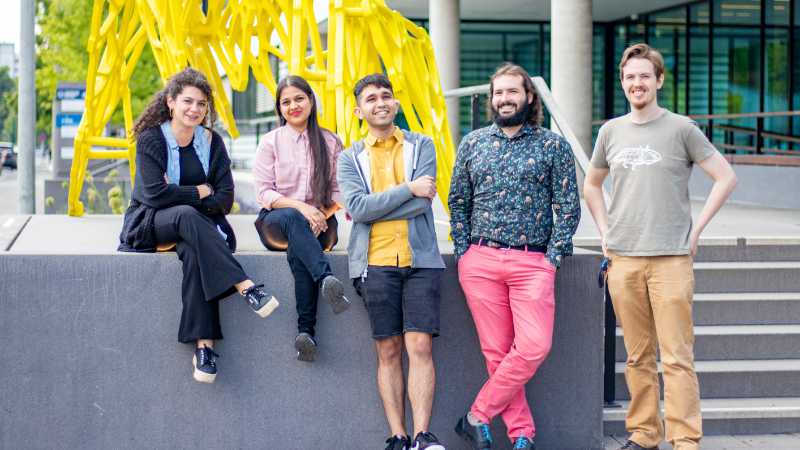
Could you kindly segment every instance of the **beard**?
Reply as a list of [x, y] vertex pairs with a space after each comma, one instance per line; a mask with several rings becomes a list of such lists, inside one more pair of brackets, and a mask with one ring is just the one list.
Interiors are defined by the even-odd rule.
[[516, 104], [517, 109], [515, 113], [509, 116], [501, 116], [499, 112], [499, 108], [514, 103], [508, 102], [502, 104], [496, 109], [493, 104], [491, 108], [492, 117], [492, 121], [498, 126], [502, 128], [505, 127], [512, 127], [521, 125], [528, 121], [531, 110], [531, 104], [524, 101], [520, 104]]

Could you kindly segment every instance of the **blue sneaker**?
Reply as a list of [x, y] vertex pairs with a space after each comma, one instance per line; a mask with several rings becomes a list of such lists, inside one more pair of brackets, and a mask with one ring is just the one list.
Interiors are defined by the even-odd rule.
[[202, 348], [197, 348], [193, 356], [193, 378], [197, 381], [203, 383], [213, 383], [217, 374], [217, 369], [215, 359], [220, 356], [215, 353], [212, 349], [204, 345]]
[[455, 428], [455, 432], [463, 439], [470, 444], [472, 449], [479, 450], [491, 450], [493, 441], [489, 425], [484, 423], [480, 423], [476, 426], [471, 425], [466, 413], [458, 422]]
[[534, 441], [530, 439], [523, 435], [516, 439], [516, 441], [514, 445], [513, 450], [535, 450], [535, 446]]

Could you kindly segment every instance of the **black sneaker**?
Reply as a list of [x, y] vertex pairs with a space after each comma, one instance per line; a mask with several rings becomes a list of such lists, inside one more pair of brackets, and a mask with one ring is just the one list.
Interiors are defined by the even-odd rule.
[[630, 440], [629, 440], [618, 450], [658, 450], [658, 448], [656, 447], [647, 448], [643, 447], [636, 443]]
[[279, 305], [278, 300], [273, 296], [266, 293], [262, 288], [265, 286], [262, 284], [252, 286], [244, 291], [242, 294], [250, 307], [262, 318], [265, 318], [271, 314]]
[[335, 314], [340, 314], [349, 308], [350, 302], [344, 295], [344, 287], [340, 280], [331, 275], [327, 275], [322, 281], [320, 285], [321, 296], [326, 299], [330, 303]]
[[411, 450], [446, 450], [444, 446], [441, 444], [436, 436], [429, 432], [419, 432], [415, 438], [411, 447]]
[[309, 333], [304, 332], [297, 334], [294, 345], [297, 352], [297, 358], [299, 361], [312, 362], [314, 361], [317, 353], [317, 344], [313, 337]]
[[402, 436], [400, 437], [396, 436], [392, 436], [385, 441], [387, 445], [385, 450], [409, 450], [410, 446], [410, 438], [407, 436]]
[[470, 424], [466, 414], [459, 421], [455, 428], [455, 432], [463, 439], [470, 444], [472, 449], [479, 450], [490, 450], [493, 442], [489, 425], [484, 423], [474, 426]]
[[217, 369], [215, 359], [220, 356], [215, 353], [212, 349], [204, 345], [202, 348], [197, 348], [193, 356], [193, 377], [196, 381], [204, 383], [214, 383], [217, 373]]
[[513, 450], [535, 450], [535, 445], [533, 441], [525, 436], [520, 436], [515, 442]]

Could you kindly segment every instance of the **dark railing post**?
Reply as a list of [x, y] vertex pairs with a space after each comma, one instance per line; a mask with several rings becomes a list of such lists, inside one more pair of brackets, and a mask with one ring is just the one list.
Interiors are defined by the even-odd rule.
[[764, 118], [759, 116], [757, 119], [756, 131], [755, 142], [755, 154], [762, 154], [763, 143], [763, 139], [762, 134], [763, 130]]
[[471, 129], [474, 130], [478, 129], [481, 126], [480, 115], [479, 94], [473, 94], [471, 97]]
[[622, 406], [615, 400], [615, 375], [616, 353], [616, 322], [615, 315], [607, 283], [604, 288], [605, 310], [604, 364], [604, 407], [609, 408], [618, 408]]

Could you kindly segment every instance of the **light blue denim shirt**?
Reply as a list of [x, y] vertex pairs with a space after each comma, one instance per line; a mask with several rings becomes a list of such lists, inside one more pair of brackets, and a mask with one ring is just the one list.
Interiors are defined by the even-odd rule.
[[[167, 182], [173, 184], [180, 185], [180, 147], [177, 142], [172, 131], [169, 120], [161, 124], [161, 129], [166, 139], [168, 159], [167, 166]], [[207, 136], [207, 130], [201, 126], [197, 126], [194, 131], [193, 146], [206, 176], [208, 177], [210, 160], [210, 151], [211, 143]]]

